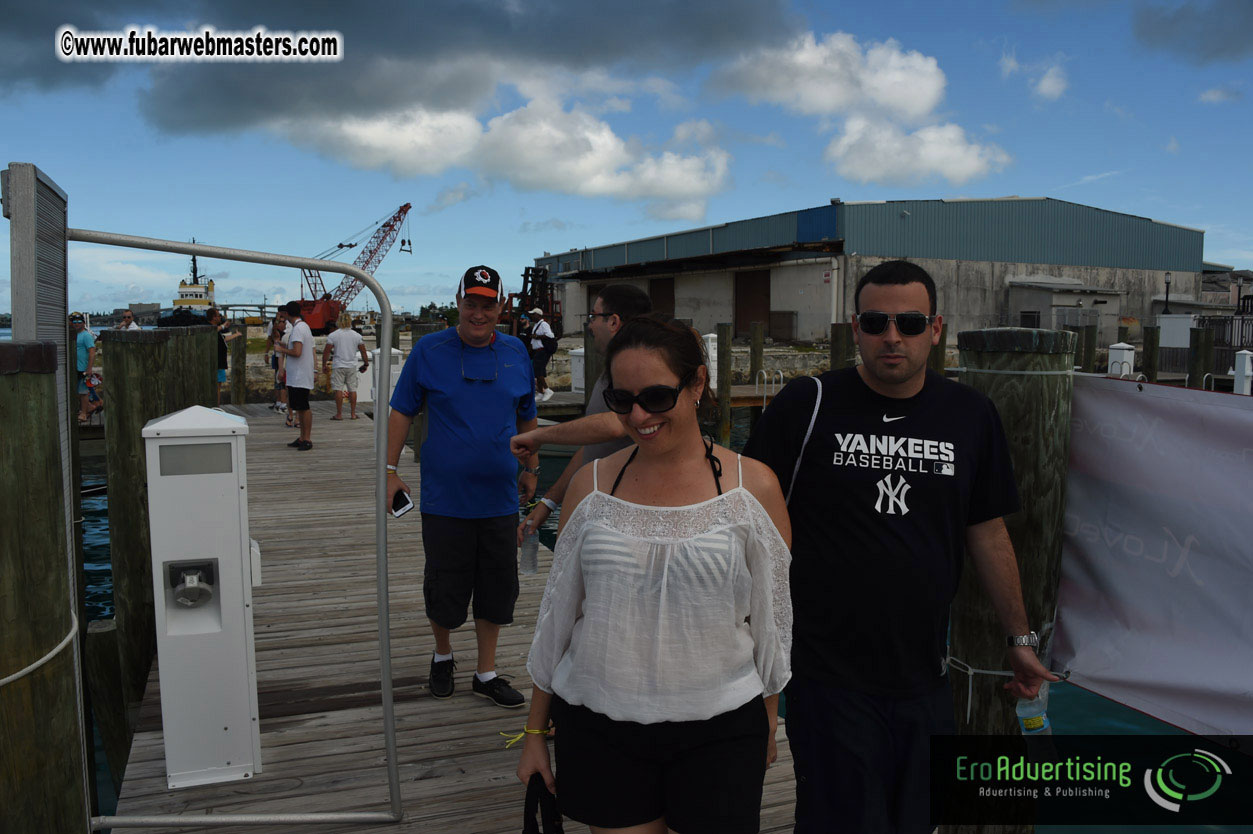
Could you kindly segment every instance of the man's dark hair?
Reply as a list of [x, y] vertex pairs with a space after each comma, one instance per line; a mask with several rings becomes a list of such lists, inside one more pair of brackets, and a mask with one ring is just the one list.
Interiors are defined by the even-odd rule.
[[608, 285], [600, 289], [597, 295], [601, 302], [603, 312], [617, 315], [625, 322], [629, 320], [649, 313], [652, 309], [651, 299], [645, 291], [635, 285], [622, 283]]
[[294, 317], [301, 317], [301, 304], [297, 301], [293, 300], [286, 303], [282, 308], [287, 315]]
[[926, 270], [914, 263], [903, 260], [894, 260], [882, 263], [869, 270], [858, 282], [855, 293], [855, 311], [860, 314], [860, 293], [867, 284], [886, 285], [904, 285], [912, 283], [922, 283], [927, 291], [930, 304], [930, 315], [935, 315], [937, 311], [937, 300], [935, 283]]

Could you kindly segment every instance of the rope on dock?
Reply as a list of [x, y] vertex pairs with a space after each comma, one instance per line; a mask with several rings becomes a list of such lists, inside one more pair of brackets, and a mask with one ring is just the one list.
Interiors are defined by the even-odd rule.
[[0, 680], [0, 687], [7, 685], [33, 672], [48, 662], [76, 638], [78, 631], [78, 621], [75, 613], [71, 612], [71, 629], [64, 639], [53, 649], [40, 659], [29, 665], [23, 669]]

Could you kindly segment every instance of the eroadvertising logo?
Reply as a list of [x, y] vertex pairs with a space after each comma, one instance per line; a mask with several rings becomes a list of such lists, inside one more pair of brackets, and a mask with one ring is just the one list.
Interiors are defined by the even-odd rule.
[[1232, 773], [1230, 766], [1221, 758], [1209, 751], [1198, 748], [1189, 753], [1177, 754], [1168, 758], [1156, 768], [1146, 769], [1144, 773], [1144, 788], [1149, 797], [1159, 806], [1176, 813], [1180, 812], [1185, 802], [1197, 802], [1213, 796], [1222, 784], [1224, 772], [1229, 777]]
[[1004, 825], [1029, 823], [1067, 825], [1223, 825], [1248, 823], [1248, 796], [1253, 787], [1253, 737], [1198, 738], [1186, 735], [1054, 736], [935, 736], [931, 745], [931, 821], [933, 825]]

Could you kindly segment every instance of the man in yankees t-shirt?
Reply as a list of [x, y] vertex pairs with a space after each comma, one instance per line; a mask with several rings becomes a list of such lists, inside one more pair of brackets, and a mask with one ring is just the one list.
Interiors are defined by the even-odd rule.
[[955, 732], [952, 700], [945, 667], [948, 614], [967, 551], [1008, 638], [1013, 680], [1005, 687], [1017, 697], [1033, 697], [1043, 680], [1057, 680], [1037, 660], [1023, 605], [1015, 557], [1002, 517], [1019, 507], [1007, 446], [995, 406], [981, 393], [926, 369], [926, 360], [942, 332], [933, 279], [920, 266], [895, 260], [872, 268], [857, 285], [854, 336], [863, 364], [822, 374], [821, 406], [806, 444], [818, 388], [811, 378], [794, 380], [777, 395], [756, 425], [743, 453], [769, 464], [788, 493], [793, 535], [791, 582], [794, 609], [793, 678], [786, 691], [787, 731], [797, 781], [796, 832], [929, 832], [929, 736]]

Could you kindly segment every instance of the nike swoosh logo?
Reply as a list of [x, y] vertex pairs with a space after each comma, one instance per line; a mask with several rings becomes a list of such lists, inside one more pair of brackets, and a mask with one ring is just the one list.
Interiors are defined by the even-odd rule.
[[890, 418], [886, 414], [882, 416], [883, 422], [888, 423], [896, 421], [905, 418], [905, 416], [894, 417]]

